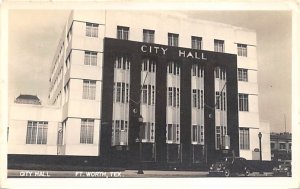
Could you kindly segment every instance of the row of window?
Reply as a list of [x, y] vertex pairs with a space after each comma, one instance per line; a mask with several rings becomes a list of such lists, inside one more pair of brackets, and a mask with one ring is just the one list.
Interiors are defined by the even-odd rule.
[[[117, 26], [117, 39], [125, 40], [129, 40], [129, 27], [121, 26]], [[143, 29], [143, 42], [148, 43], [155, 43], [155, 30], [153, 30]], [[203, 48], [202, 41], [202, 37], [195, 36], [191, 36], [191, 48], [194, 49], [202, 50]], [[168, 45], [178, 47], [179, 45], [179, 34], [173, 33], [168, 33]], [[217, 52], [225, 52], [225, 49], [224, 40], [220, 40], [216, 39], [214, 41], [214, 51]], [[245, 44], [237, 44], [238, 52], [238, 56], [247, 56], [247, 45]]]
[[[130, 68], [130, 59], [125, 56], [118, 56], [115, 61], [114, 67], [117, 68], [127, 70], [131, 69]], [[84, 64], [87, 65], [96, 66], [97, 64], [97, 52], [87, 51], [85, 51]], [[142, 70], [144, 71], [155, 72], [156, 70], [156, 62], [150, 59], [147, 58], [143, 60], [142, 65]], [[180, 73], [180, 66], [178, 63], [170, 62], [168, 66], [168, 72], [173, 74], [175, 75], [179, 75]], [[203, 77], [204, 73], [204, 69], [201, 67], [193, 63], [192, 68], [192, 76]], [[238, 68], [238, 81], [248, 81], [248, 70], [246, 69]], [[218, 78], [225, 80], [226, 76], [225, 71], [221, 68], [216, 68], [215, 71], [215, 77]], [[70, 62], [70, 58], [69, 56], [66, 60], [66, 68], [69, 68]]]
[[[26, 144], [47, 144], [47, 138], [48, 122], [42, 121], [28, 121], [27, 127]], [[81, 119], [80, 140], [80, 144], [93, 144], [94, 132], [94, 119]], [[141, 138], [150, 141], [154, 141], [155, 131], [155, 123], [146, 122], [142, 124], [140, 130]], [[178, 142], [180, 141], [180, 124], [167, 124], [166, 133], [167, 141]], [[240, 149], [250, 149], [250, 141], [249, 128], [240, 128], [239, 131], [240, 145]], [[204, 141], [204, 125], [192, 125], [192, 142], [203, 143]], [[128, 132], [128, 121], [120, 120], [113, 120], [112, 125], [112, 131], [113, 137], [116, 133], [123, 132]], [[227, 126], [216, 126], [216, 148], [219, 149], [224, 143], [224, 137], [227, 133]], [[286, 143], [280, 143], [280, 149], [286, 149]], [[62, 135], [62, 129], [58, 134]], [[291, 144], [289, 145], [290, 149], [291, 149]], [[61, 141], [59, 144], [63, 142]]]
[[[98, 37], [98, 32], [99, 24], [91, 23], [86, 23], [86, 36], [91, 37]], [[121, 26], [117, 26], [117, 39], [125, 40], [129, 40], [129, 27]], [[155, 30], [143, 29], [143, 42], [148, 43], [154, 43], [155, 41]], [[195, 36], [191, 36], [191, 45], [192, 49], [197, 49], [201, 50], [202, 48], [202, 37]], [[171, 46], [175, 46], [177, 47], [179, 43], [179, 34], [172, 33], [168, 33], [168, 45]], [[225, 52], [224, 40], [220, 40], [216, 39], [214, 41], [214, 50], [217, 52]], [[237, 44], [238, 54], [238, 56], [242, 56], [247, 57], [247, 45], [245, 44]], [[69, 34], [68, 36], [67, 35], [68, 39], [70, 38]]]
[[[28, 121], [27, 128], [26, 140], [26, 144], [47, 144], [47, 142], [48, 122], [44, 121]], [[94, 129], [94, 119], [81, 119], [80, 139], [80, 143], [85, 144], [91, 144], [93, 143]], [[63, 136], [63, 131], [61, 128], [58, 133], [58, 144], [63, 144], [62, 138]]]
[[[129, 83], [118, 82], [114, 84], [113, 91], [113, 102], [128, 103], [129, 95]], [[144, 85], [142, 88], [142, 104], [155, 105], [155, 86], [151, 85]], [[96, 86], [96, 81], [90, 80], [83, 80], [83, 99], [95, 100]], [[168, 106], [179, 107], [180, 105], [180, 89], [175, 87], [168, 87]], [[192, 103], [193, 107], [198, 109], [203, 108], [204, 100], [203, 94], [203, 90], [193, 89], [192, 94]], [[226, 110], [226, 93], [217, 91], [216, 94], [216, 109]], [[239, 111], [249, 111], [248, 94], [244, 94], [240, 93], [238, 96], [239, 100]]]
[[[292, 150], [292, 144], [291, 143], [281, 142], [279, 144], [279, 150]], [[271, 142], [271, 150], [278, 150], [278, 146], [277, 149], [274, 142], [273, 142]]]

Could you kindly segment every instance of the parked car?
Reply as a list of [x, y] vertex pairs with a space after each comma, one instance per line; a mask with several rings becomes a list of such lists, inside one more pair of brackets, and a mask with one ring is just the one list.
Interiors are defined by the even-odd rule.
[[273, 168], [273, 175], [276, 176], [286, 176], [290, 177], [292, 175], [291, 168], [291, 160], [285, 160], [281, 162], [280, 161], [279, 165]]
[[241, 174], [245, 174], [243, 175], [248, 176], [251, 172], [247, 165], [247, 161], [245, 158], [239, 157], [225, 157], [211, 165], [209, 172], [209, 176], [223, 176], [228, 177], [234, 175]]

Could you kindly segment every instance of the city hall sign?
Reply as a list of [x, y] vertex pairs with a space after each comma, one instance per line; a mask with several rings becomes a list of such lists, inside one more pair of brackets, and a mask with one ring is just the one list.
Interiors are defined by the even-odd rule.
[[[197, 59], [202, 60], [207, 60], [207, 57], [206, 57], [204, 52], [192, 51], [180, 49], [178, 49], [178, 54], [177, 52], [178, 57], [187, 58]], [[140, 50], [144, 53], [158, 54], [162, 55], [166, 55], [168, 51], [168, 49], [167, 47], [155, 46], [151, 45], [147, 45], [143, 44], [145, 45], [141, 45]]]

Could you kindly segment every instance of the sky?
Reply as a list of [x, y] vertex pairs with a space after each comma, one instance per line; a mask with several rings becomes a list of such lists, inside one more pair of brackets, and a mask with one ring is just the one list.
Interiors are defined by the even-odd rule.
[[[180, 11], [180, 13], [192, 18], [219, 22], [252, 29], [257, 32], [258, 79], [259, 89], [259, 114], [261, 120], [265, 120], [270, 122], [270, 128], [272, 132], [284, 132], [286, 127], [286, 131], [291, 132], [291, 16], [290, 12], [280, 11]], [[9, 91], [9, 101], [11, 102], [20, 94], [30, 94], [37, 95], [42, 100], [43, 104], [47, 104], [47, 97], [49, 89], [49, 82], [48, 84], [51, 63], [62, 32], [70, 11], [64, 10], [15, 10], [9, 12], [9, 28], [8, 49], [9, 53], [8, 57]], [[286, 116], [286, 125], [284, 118]]]

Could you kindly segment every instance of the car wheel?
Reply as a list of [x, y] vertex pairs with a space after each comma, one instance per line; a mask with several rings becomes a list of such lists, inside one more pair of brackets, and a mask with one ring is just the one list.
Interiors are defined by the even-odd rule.
[[249, 176], [250, 172], [251, 171], [247, 168], [246, 167], [244, 174], [246, 175], [244, 176]]
[[225, 169], [224, 174], [225, 177], [230, 177], [230, 170], [229, 169]]

